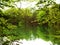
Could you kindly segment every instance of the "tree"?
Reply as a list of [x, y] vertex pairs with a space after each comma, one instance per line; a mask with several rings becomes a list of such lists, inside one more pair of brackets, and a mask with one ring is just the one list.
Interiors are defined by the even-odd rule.
[[21, 0], [0, 0], [0, 8], [9, 7], [14, 7], [15, 4], [14, 3], [19, 1]]
[[57, 0], [39, 0], [37, 4], [36, 4], [40, 9], [40, 4], [43, 4], [45, 8], [46, 7], [47, 7], [51, 5], [51, 6], [57, 3], [55, 1]]
[[[60, 25], [60, 20], [59, 20], [60, 16], [59, 17], [60, 13], [59, 12], [60, 12], [60, 8], [59, 7], [60, 7], [60, 4], [57, 5], [57, 4], [52, 7], [52, 8], [50, 8], [50, 12], [49, 13], [51, 16], [50, 18], [52, 19], [50, 20], [51, 22], [50, 22], [50, 27], [52, 28], [53, 32], [51, 32], [53, 34], [53, 37], [54, 38], [53, 41], [59, 45], [59, 42], [60, 42], [59, 38], [60, 39], [59, 33], [60, 34], [60, 31], [59, 32], [60, 28], [59, 28], [60, 26], [59, 26]], [[53, 9], [53, 8], [55, 8]], [[52, 9], [52, 10], [51, 9]], [[52, 28], [53, 27], [53, 28]], [[54, 33], [53, 33], [54, 32]]]
[[[30, 36], [32, 32], [31, 31], [30, 29], [31, 25], [29, 28], [28, 24], [29, 26], [31, 21], [32, 21], [31, 17], [32, 19], [32, 12], [28, 9], [20, 9], [16, 8], [12, 8], [5, 11], [1, 11], [0, 14], [0, 29], [1, 27], [0, 32], [1, 32], [0, 37], [3, 37], [1, 38], [6, 37], [7, 37], [12, 41], [20, 39], [25, 39], [23, 38], [28, 39], [32, 36]], [[29, 17], [29, 18], [28, 19], [28, 17]], [[30, 21], [30, 19], [31, 19], [31, 20]]]
[[[60, 8], [59, 7], [60, 7], [60, 4], [54, 4], [52, 7], [46, 8], [45, 7], [40, 9], [40, 10], [37, 10], [37, 16], [36, 17], [37, 17], [37, 19], [39, 22], [40, 23], [40, 28], [42, 27], [42, 29], [40, 31], [42, 31], [43, 34], [46, 34], [47, 37], [47, 39], [45, 39], [46, 40], [48, 39], [49, 40], [53, 42], [53, 44], [58, 44], [58, 45], [60, 44], [60, 40], [59, 40], [60, 39], [60, 35], [59, 35], [60, 34], [60, 31], [59, 30], [60, 30], [60, 28], [59, 28], [60, 26], [59, 25], [60, 25], [60, 16], [59, 15], [60, 15], [59, 11], [60, 12]], [[38, 17], [37, 17], [38, 16]], [[43, 30], [42, 30], [43, 29]]]

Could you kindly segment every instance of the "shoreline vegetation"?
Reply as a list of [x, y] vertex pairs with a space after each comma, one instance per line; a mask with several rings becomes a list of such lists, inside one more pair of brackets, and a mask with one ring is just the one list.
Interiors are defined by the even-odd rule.
[[[12, 2], [9, 0], [10, 1], [4, 0], [4, 1], [0, 1], [1, 5], [0, 3], [0, 9], [1, 7], [0, 12], [0, 34], [1, 40], [3, 44], [1, 45], [9, 45], [6, 43], [12, 42], [16, 40], [24, 39], [28, 40], [31, 39], [29, 40], [33, 39], [33, 40], [37, 38], [40, 38], [46, 41], [50, 41], [54, 44], [52, 45], [58, 44], [56, 45], [60, 45], [60, 4], [57, 4], [55, 1], [51, 0], [47, 0], [49, 1], [45, 0], [44, 1], [40, 0], [35, 6], [36, 6], [35, 8], [31, 3], [31, 7], [33, 8], [18, 8], [14, 7], [14, 2], [16, 1], [12, 0]], [[5, 38], [4, 37], [7, 37], [9, 39], [6, 39], [5, 43], [3, 39]], [[4, 7], [9, 7], [9, 9], [5, 10]], [[46, 5], [43, 5], [43, 7], [40, 6], [40, 4], [44, 4]], [[25, 3], [21, 5], [23, 5], [27, 3]], [[37, 7], [38, 7], [37, 11], [36, 8]], [[26, 6], [28, 5], [24, 5]], [[3, 2], [5, 3], [2, 3]], [[49, 7], [50, 6], [52, 7]]]

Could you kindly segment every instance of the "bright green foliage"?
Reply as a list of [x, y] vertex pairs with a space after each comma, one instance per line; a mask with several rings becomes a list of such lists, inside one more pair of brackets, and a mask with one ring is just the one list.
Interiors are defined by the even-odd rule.
[[50, 23], [49, 24], [50, 28], [54, 31], [51, 31], [52, 34], [54, 39], [53, 40], [54, 42], [59, 44], [60, 42], [59, 38], [60, 40], [60, 34], [59, 36], [60, 32], [60, 7], [59, 9], [60, 5], [56, 5], [58, 4], [54, 5], [52, 8], [48, 9], [50, 10], [49, 13], [51, 16], [49, 16], [50, 20], [49, 21]]
[[[23, 38], [28, 39], [35, 38], [33, 39], [37, 38], [41, 38], [47, 41], [49, 40], [53, 42], [54, 43], [55, 43], [59, 44], [60, 42], [60, 5], [58, 4], [54, 4], [56, 5], [51, 5], [53, 6], [48, 8], [46, 7], [39, 9], [32, 13], [30, 9], [24, 9], [12, 8], [5, 11], [0, 10], [0, 37], [4, 37], [4, 36], [8, 37], [11, 41], [19, 39], [25, 39]], [[34, 36], [31, 36], [32, 35]]]
[[40, 11], [39, 12], [36, 18], [38, 19], [36, 20], [41, 20], [41, 18], [45, 15], [45, 11], [42, 10]]
[[37, 15], [35, 16], [36, 18], [36, 22], [37, 20], [39, 25], [37, 26], [39, 27], [38, 30], [40, 31], [36, 31], [37, 33], [37, 37], [39, 37], [45, 40], [49, 40], [53, 42], [53, 43], [57, 43], [59, 45], [60, 43], [60, 4], [55, 4], [51, 7], [47, 8], [46, 7], [42, 8], [41, 9], [36, 11], [37, 12], [33, 12]]
[[[46, 8], [46, 11], [45, 8], [41, 10], [45, 10], [46, 14], [42, 17], [40, 22], [42, 26], [41, 27], [43, 27], [43, 30], [42, 31], [43, 31], [43, 34], [44, 32], [47, 32], [45, 33], [49, 39], [50, 40], [54, 43], [60, 44], [60, 40], [59, 40], [60, 39], [60, 8], [59, 7], [60, 7], [60, 5], [56, 4], [49, 8]], [[44, 31], [43, 30], [44, 30]]]
[[20, 9], [12, 8], [10, 9], [9, 9], [3, 12], [1, 12], [0, 19], [0, 26], [2, 34], [0, 34], [0, 36], [4, 37], [5, 36], [11, 39], [12, 40], [21, 39], [25, 38], [26, 39], [30, 38], [32, 36], [30, 36], [32, 32], [31, 33], [32, 28], [30, 31], [30, 27], [33, 25], [29, 26], [27, 26], [31, 24], [32, 18], [31, 20], [32, 16], [32, 12], [28, 9]]

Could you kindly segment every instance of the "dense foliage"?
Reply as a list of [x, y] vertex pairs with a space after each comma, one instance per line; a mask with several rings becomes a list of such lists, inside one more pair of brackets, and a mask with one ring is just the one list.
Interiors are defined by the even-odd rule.
[[[60, 39], [60, 5], [57, 4], [55, 4], [51, 7], [50, 8], [44, 8], [40, 10], [40, 12], [38, 13], [41, 17], [38, 16], [40, 20], [39, 21], [40, 21], [40, 23], [42, 23], [41, 25], [42, 25], [41, 27], [43, 27], [43, 30], [39, 30], [42, 31], [43, 33], [47, 35], [47, 39], [52, 41], [53, 43], [58, 43], [58, 45], [60, 44], [60, 40], [59, 39]], [[43, 11], [43, 13], [41, 12], [41, 10]], [[42, 16], [40, 15], [42, 13]], [[46, 11], [44, 12], [44, 11]], [[43, 31], [43, 30], [45, 30]], [[44, 14], [45, 14], [45, 15]], [[48, 39], [49, 38], [49, 39]]]
[[53, 44], [57, 44], [56, 43], [59, 45], [60, 43], [60, 4], [56, 4], [56, 3], [52, 5], [50, 6], [52, 7], [48, 7], [48, 6], [37, 10], [32, 13], [31, 9], [25, 9], [15, 8], [11, 8], [7, 10], [4, 11], [0, 9], [0, 37], [7, 37], [12, 41], [20, 39], [25, 39], [23, 38], [28, 39], [32, 39], [33, 37], [33, 39], [37, 38], [41, 38], [47, 41], [50, 41], [48, 40], [52, 41]]

